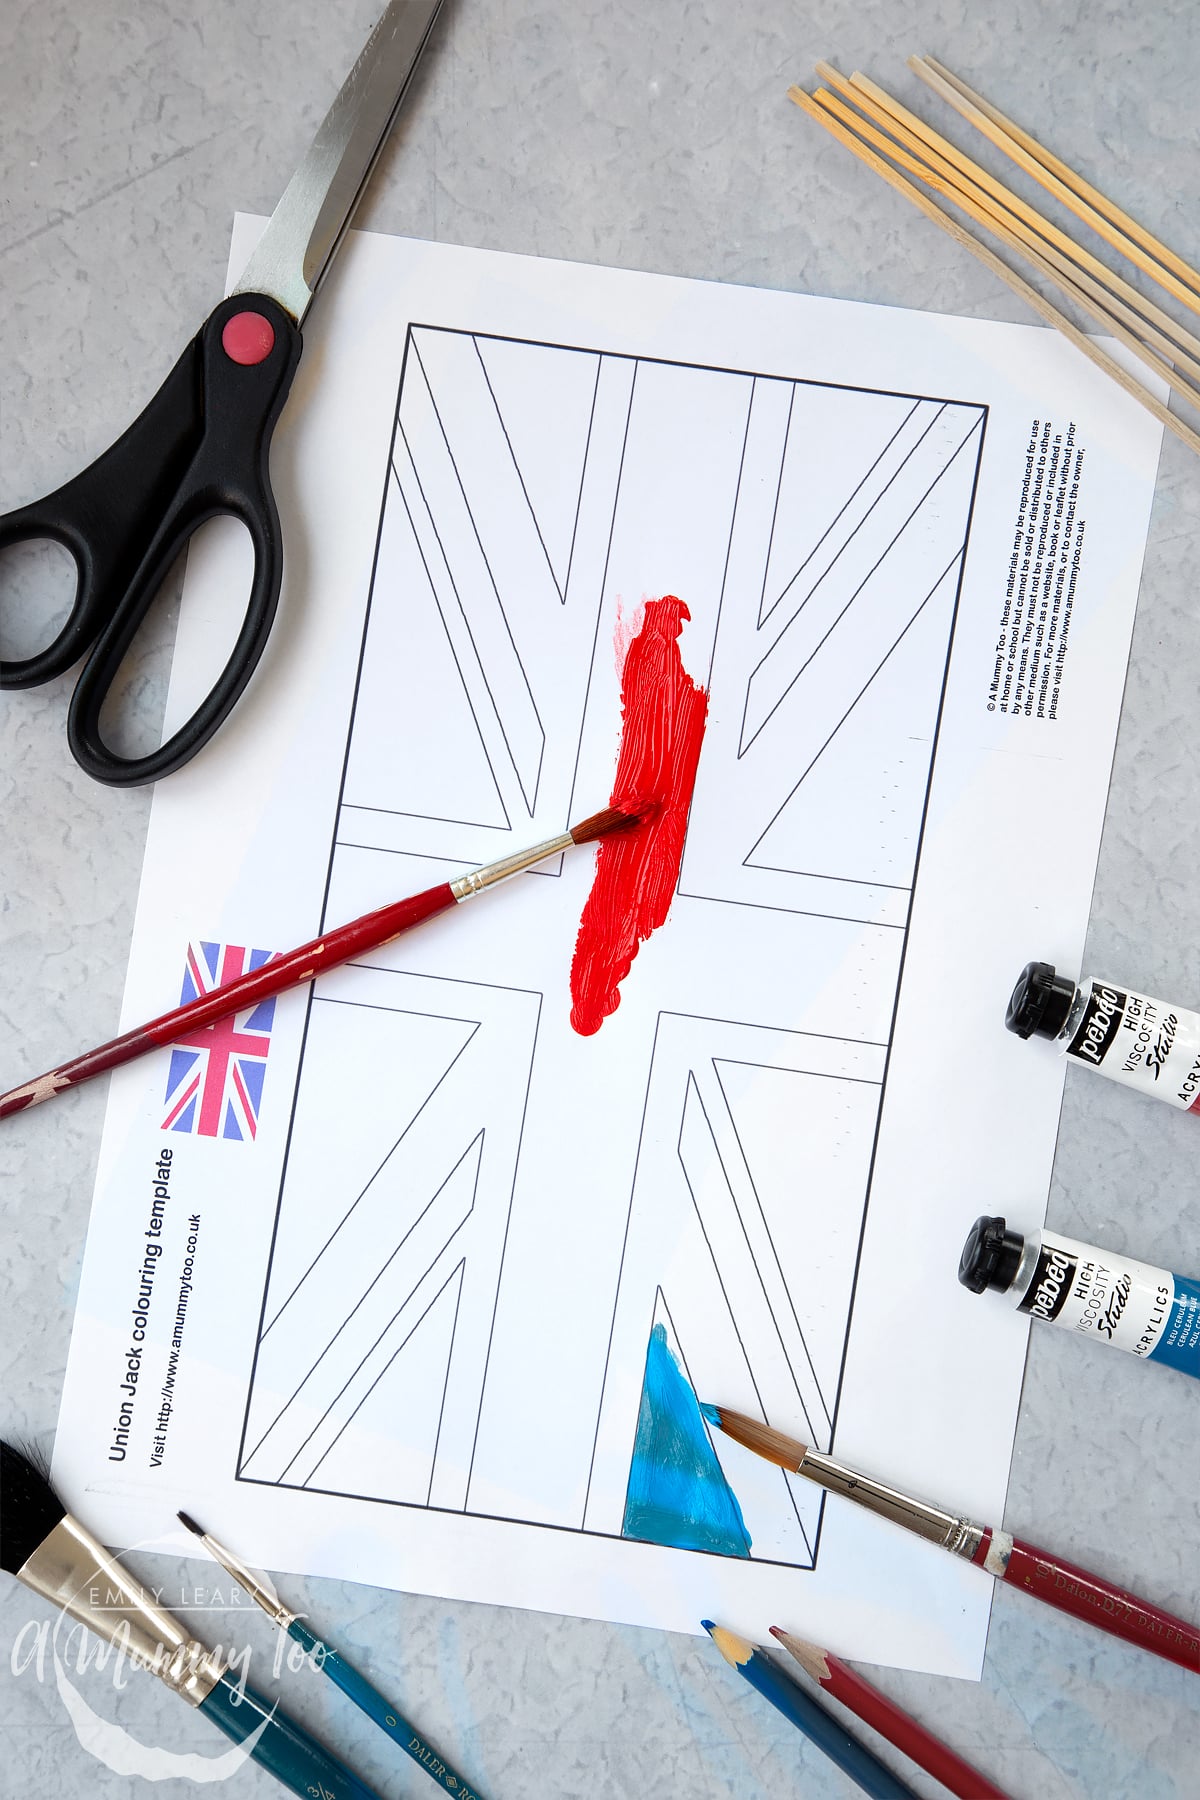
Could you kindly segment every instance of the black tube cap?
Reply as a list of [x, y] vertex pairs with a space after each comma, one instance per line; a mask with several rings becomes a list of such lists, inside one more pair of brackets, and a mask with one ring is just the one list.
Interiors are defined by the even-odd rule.
[[1012, 992], [1005, 1018], [1006, 1028], [1025, 1040], [1035, 1034], [1052, 1039], [1057, 1037], [1066, 1021], [1077, 990], [1074, 981], [1057, 976], [1053, 965], [1042, 962], [1030, 962], [1024, 968]]
[[1004, 1216], [980, 1216], [972, 1227], [963, 1250], [958, 1271], [959, 1282], [977, 1295], [989, 1288], [1003, 1292], [1010, 1288], [1016, 1275], [1024, 1245], [1024, 1236], [1007, 1230]]

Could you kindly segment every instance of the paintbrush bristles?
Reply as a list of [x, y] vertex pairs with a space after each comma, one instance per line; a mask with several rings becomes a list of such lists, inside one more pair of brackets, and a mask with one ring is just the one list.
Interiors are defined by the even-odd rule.
[[67, 1510], [54, 1491], [40, 1457], [34, 1452], [25, 1454], [4, 1442], [0, 1442], [0, 1505], [3, 1515], [3, 1526], [0, 1532], [0, 1567], [15, 1575], [66, 1515]]
[[706, 1406], [704, 1412], [723, 1432], [756, 1454], [791, 1472], [798, 1472], [807, 1452], [808, 1447], [763, 1423], [739, 1412], [717, 1406]]
[[282, 1605], [268, 1577], [260, 1578], [257, 1574], [203, 1528], [186, 1511], [181, 1510], [176, 1513], [182, 1524], [200, 1539], [213, 1559], [228, 1572], [281, 1628], [288, 1629], [296, 1616]]
[[576, 845], [583, 845], [615, 832], [627, 830], [643, 822], [654, 808], [646, 803], [632, 810], [618, 807], [609, 807], [570, 827], [569, 834]]

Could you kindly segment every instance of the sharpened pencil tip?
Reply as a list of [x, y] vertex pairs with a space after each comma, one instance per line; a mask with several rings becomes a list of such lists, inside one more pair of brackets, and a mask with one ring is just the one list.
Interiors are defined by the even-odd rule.
[[184, 1526], [192, 1533], [201, 1538], [207, 1536], [203, 1529], [186, 1511], [179, 1510], [177, 1516]]
[[733, 1667], [742, 1669], [752, 1660], [756, 1653], [754, 1644], [725, 1627], [718, 1625], [711, 1621], [702, 1621], [715, 1646], [726, 1661]]
[[831, 1677], [829, 1653], [816, 1644], [799, 1637], [776, 1626], [771, 1626], [770, 1633], [789, 1655], [818, 1683], [827, 1683]]

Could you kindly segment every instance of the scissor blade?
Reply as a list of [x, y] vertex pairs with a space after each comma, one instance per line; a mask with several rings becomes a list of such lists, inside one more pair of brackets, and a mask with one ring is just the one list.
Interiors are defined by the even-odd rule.
[[300, 324], [345, 233], [412, 78], [444, 0], [391, 0], [318, 130], [309, 151], [290, 182], [233, 292], [265, 293], [278, 301]]

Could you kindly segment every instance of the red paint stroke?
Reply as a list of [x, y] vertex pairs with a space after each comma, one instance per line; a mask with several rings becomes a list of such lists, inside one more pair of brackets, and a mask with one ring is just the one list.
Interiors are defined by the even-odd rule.
[[679, 875], [689, 810], [706, 722], [708, 695], [683, 669], [677, 641], [690, 613], [682, 600], [670, 595], [646, 602], [635, 634], [629, 641], [622, 669], [622, 740], [610, 804], [631, 811], [652, 802], [654, 811], [644, 824], [599, 840], [593, 884], [582, 913], [571, 972], [572, 1026], [580, 1035], [592, 1035], [620, 1003], [619, 985], [629, 972], [640, 945], [665, 921]]

